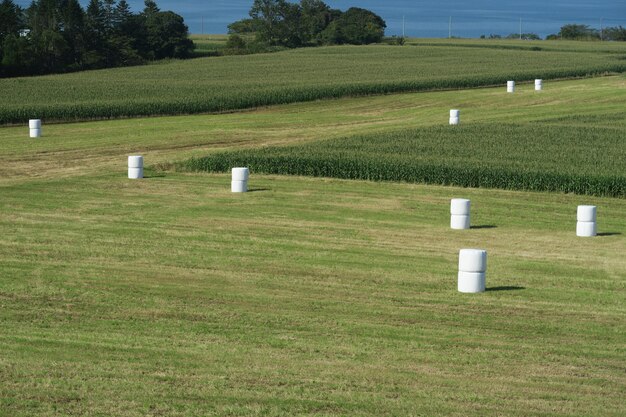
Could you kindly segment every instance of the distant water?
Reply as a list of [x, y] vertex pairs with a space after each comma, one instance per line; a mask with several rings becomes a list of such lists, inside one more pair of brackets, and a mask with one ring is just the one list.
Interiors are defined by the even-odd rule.
[[[452, 17], [452, 36], [465, 37], [478, 37], [482, 35], [519, 33], [521, 18], [522, 31], [536, 33], [543, 37], [558, 32], [561, 26], [568, 23], [588, 24], [592, 27], [626, 25], [626, 0], [454, 0], [329, 0], [325, 2], [332, 7], [345, 10], [350, 7], [363, 7], [374, 11], [385, 19], [388, 26], [387, 35], [401, 35], [403, 30], [403, 16], [405, 35], [413, 37], [447, 37], [449, 33], [449, 22]], [[226, 33], [228, 24], [232, 22], [246, 17], [253, 0], [216, 0], [194, 1], [156, 0], [162, 10], [171, 10], [183, 16], [192, 33]], [[128, 0], [135, 13], [143, 8], [143, 0]], [[29, 4], [30, 0], [15, 2], [25, 7]], [[86, 7], [88, 1], [80, 1]]]

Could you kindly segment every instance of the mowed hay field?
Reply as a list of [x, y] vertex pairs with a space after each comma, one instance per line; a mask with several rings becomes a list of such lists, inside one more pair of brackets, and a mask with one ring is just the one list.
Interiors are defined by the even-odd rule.
[[[596, 163], [607, 173], [623, 178], [620, 142], [624, 137], [625, 78], [620, 76], [546, 83], [542, 94], [523, 84], [513, 96], [497, 88], [376, 96], [284, 105], [240, 113], [44, 125], [44, 138], [30, 141], [26, 127], [0, 127], [0, 415], [233, 416], [433, 416], [623, 416], [626, 383], [626, 199], [556, 193], [447, 187], [419, 184], [269, 175], [252, 171], [249, 194], [231, 194], [229, 174], [175, 172], [179, 162], [234, 151], [252, 154], [291, 146], [318, 149], [326, 140], [342, 152], [341, 143], [392, 155], [403, 149], [370, 141], [377, 137], [409, 143], [415, 137], [405, 132], [429, 132], [447, 128], [448, 110], [461, 108], [462, 129], [496, 131], [516, 126], [541, 138], [543, 128], [603, 127], [596, 140], [607, 140], [611, 163], [604, 167], [597, 142], [591, 159], [581, 158], [582, 137], [570, 148], [567, 134], [561, 138], [563, 149], [572, 149], [574, 162], [554, 161], [553, 167], [569, 172], [579, 162], [587, 175]], [[474, 247], [488, 250], [487, 293], [471, 295], [457, 293], [458, 249]], [[449, 200], [455, 196], [472, 199], [472, 230], [452, 231], [449, 227]], [[576, 238], [576, 205], [591, 204], [598, 206], [598, 238]], [[126, 155], [143, 154], [148, 166], [144, 181], [126, 179]], [[451, 143], [443, 143], [445, 152], [455, 151]], [[538, 154], [532, 164], [550, 160]]]
[[[626, 201], [573, 196], [320, 179], [253, 176], [248, 195], [232, 195], [228, 175], [172, 174], [130, 182], [121, 171], [97, 176], [32, 182], [2, 187], [0, 226], [0, 318], [3, 324], [0, 336], [0, 408], [4, 416], [61, 415], [233, 415], [295, 415], [622, 416], [624, 410], [625, 300]], [[487, 293], [463, 296], [456, 291], [458, 249], [477, 246], [488, 250]], [[575, 237], [576, 205], [582, 202], [598, 205], [600, 238], [584, 239]], [[449, 199], [458, 195], [472, 199], [474, 230], [449, 231]]]
[[[626, 46], [584, 46], [572, 51], [569, 43], [545, 42], [553, 50], [512, 49], [505, 43], [461, 43], [457, 46], [422, 45], [401, 47], [381, 45], [362, 47], [348, 46], [298, 49], [271, 54], [232, 56], [160, 63], [146, 66], [58, 75], [0, 80], [3, 104], [0, 110], [0, 124], [21, 123], [34, 116], [47, 120], [82, 120], [164, 114], [185, 114], [225, 111], [269, 105], [360, 95], [444, 89], [455, 89], [502, 84], [508, 80], [527, 81], [535, 78], [556, 79], [626, 71]], [[475, 45], [492, 46], [479, 48]]]

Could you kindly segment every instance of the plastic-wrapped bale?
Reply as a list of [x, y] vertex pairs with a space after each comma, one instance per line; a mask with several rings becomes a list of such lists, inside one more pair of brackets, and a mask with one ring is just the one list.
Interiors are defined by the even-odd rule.
[[577, 213], [577, 236], [582, 237], [593, 237], [597, 235], [597, 210], [596, 206], [582, 205], [578, 206]]
[[236, 193], [244, 193], [248, 191], [247, 188], [247, 181], [231, 181], [231, 192]]
[[515, 81], [508, 81], [507, 84], [507, 92], [510, 93], [514, 93], [515, 91]]
[[33, 138], [38, 138], [42, 136], [41, 121], [40, 119], [30, 119], [29, 122], [30, 137]]
[[249, 178], [249, 168], [245, 167], [238, 167], [232, 168], [231, 191], [234, 193], [244, 193], [248, 191], [247, 185]]
[[459, 255], [458, 287], [458, 291], [464, 293], [477, 293], [484, 292], [486, 288], [487, 253], [485, 250], [477, 249], [461, 249]]
[[451, 216], [451, 220], [450, 224], [452, 229], [461, 230], [470, 229], [470, 200], [464, 199], [452, 199], [450, 209]]
[[142, 179], [144, 175], [143, 176], [143, 171], [144, 163], [143, 156], [139, 156], [135, 155], [136, 156], [128, 156], [128, 179]]
[[543, 83], [542, 79], [535, 79], [535, 91], [542, 91], [543, 89]]
[[450, 112], [449, 124], [452, 125], [459, 125], [460, 123], [460, 110], [455, 109], [451, 109]]

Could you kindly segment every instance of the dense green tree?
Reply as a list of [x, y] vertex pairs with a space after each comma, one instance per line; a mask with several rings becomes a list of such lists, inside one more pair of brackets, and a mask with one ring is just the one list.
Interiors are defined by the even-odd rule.
[[569, 24], [562, 26], [558, 35], [562, 39], [580, 40], [585, 39], [599, 39], [600, 36], [598, 31], [594, 29], [587, 25], [577, 24]]
[[288, 47], [293, 48], [301, 46], [305, 43], [305, 39], [302, 26], [302, 10], [300, 5], [284, 1], [280, 1], [278, 7], [279, 22], [276, 29], [277, 39], [277, 44]]
[[300, 4], [302, 9], [302, 22], [301, 27], [302, 33], [302, 37], [305, 43], [310, 44], [317, 44], [321, 42], [320, 34], [326, 29], [333, 19], [339, 16], [341, 12], [337, 10], [332, 10], [322, 0], [302, 0]]
[[106, 40], [107, 34], [106, 14], [102, 0], [90, 0], [86, 9], [85, 24], [85, 30], [88, 53], [86, 53], [85, 58], [86, 65], [92, 68], [106, 67], [110, 63], [107, 59], [108, 52], [107, 49], [108, 45]]
[[281, 8], [285, 2], [284, 0], [255, 0], [249, 12], [250, 16], [256, 22], [257, 35], [257, 39], [270, 45], [277, 45], [280, 41]]
[[121, 29], [129, 20], [133, 15], [130, 9], [129, 3], [125, 0], [121, 0], [117, 5], [114, 12], [113, 16], [114, 26], [117, 30], [121, 30]]
[[176, 58], [185, 58], [189, 57], [195, 46], [188, 36], [188, 27], [185, 25], [182, 17], [172, 12], [158, 12], [147, 14], [145, 23], [147, 31], [149, 48], [152, 53], [152, 58], [157, 59], [161, 59], [169, 57]]
[[78, 1], [79, 0], [63, 0], [61, 7], [62, 34], [68, 47], [64, 61], [68, 66], [70, 70], [75, 70], [82, 69], [84, 65], [84, 61], [87, 50], [87, 44], [85, 38], [86, 33], [85, 18], [85, 14]]
[[243, 19], [232, 23], [228, 25], [228, 34], [249, 34], [257, 32], [257, 20], [249, 18], [247, 19]]
[[322, 34], [322, 38], [326, 44], [368, 44], [382, 41], [384, 34], [386, 24], [382, 18], [369, 10], [358, 8], [351, 8], [332, 21]]
[[0, 41], [2, 41], [6, 36], [11, 35], [19, 36], [19, 32], [24, 26], [23, 12], [21, 8], [15, 4], [12, 0], [3, 0], [0, 4]]
[[257, 43], [269, 46], [277, 46], [296, 47], [305, 45], [332, 44], [348, 43], [353, 44], [365, 44], [381, 41], [384, 35], [385, 23], [380, 17], [368, 10], [353, 7], [344, 13], [338, 10], [333, 10], [321, 0], [301, 0], [299, 4], [288, 2], [284, 0], [255, 0], [250, 11], [250, 18], [229, 25], [229, 33], [234, 34], [255, 33]]
[[[146, 1], [144, 12], [133, 15], [126, 0], [90, 0], [85, 12], [77, 0], [34, 0], [25, 12], [9, 0], [0, 0], [0, 76], [7, 76], [58, 72], [144, 63], [145, 59], [178, 58], [188, 57], [194, 46], [188, 36], [188, 29], [181, 16], [171, 12], [161, 12], [154, 1]], [[22, 31], [28, 28], [29, 34]]]
[[63, 35], [64, 22], [63, 9], [61, 0], [40, 0], [33, 2], [27, 11], [27, 23], [30, 28], [29, 40], [31, 44], [31, 50], [38, 64], [37, 68], [33, 68], [33, 72], [38, 73], [58, 72], [62, 70], [67, 66], [68, 56], [70, 53], [70, 47], [67, 41]]
[[145, 0], [144, 5], [145, 5], [143, 13], [144, 15], [148, 15], [155, 14], [160, 12], [160, 10], [155, 1], [151, 0]]
[[24, 26], [23, 10], [11, 0], [3, 0], [0, 4], [0, 62], [5, 61], [5, 51], [7, 51], [6, 62], [4, 70], [0, 67], [0, 76], [15, 71], [15, 68], [19, 68], [18, 39], [20, 35], [20, 31]]
[[26, 73], [28, 68], [36, 67], [37, 64], [32, 49], [31, 44], [28, 38], [18, 35], [10, 34], [4, 38], [2, 46], [3, 53], [0, 68], [0, 76], [11, 76], [20, 75]]
[[626, 41], [626, 28], [621, 26], [616, 27], [609, 27], [604, 29], [603, 34], [603, 39], [613, 41]]

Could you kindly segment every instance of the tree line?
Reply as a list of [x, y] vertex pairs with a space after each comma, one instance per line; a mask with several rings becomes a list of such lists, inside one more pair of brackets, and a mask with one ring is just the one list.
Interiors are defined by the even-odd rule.
[[580, 40], [595, 40], [618, 41], [626, 41], [626, 29], [621, 26], [604, 28], [600, 30], [591, 27], [587, 25], [579, 24], [569, 24], [562, 26], [558, 34], [549, 35], [546, 39], [551, 40], [557, 39]]
[[[567, 24], [562, 26], [557, 34], [547, 35], [546, 40], [593, 40], [616, 41], [626, 41], [626, 28], [620, 26], [604, 28], [600, 30], [591, 27], [587, 25], [579, 24]], [[513, 39], [534, 40], [541, 40], [541, 37], [534, 33], [521, 33], [514, 33], [504, 36], [493, 34], [488, 36], [482, 35], [480, 39]]]
[[18, 6], [11, 0], [3, 0], [0, 4], [0, 76], [14, 76], [44, 74], [140, 64], [147, 61], [168, 58], [188, 58], [195, 47], [188, 37], [188, 29], [182, 17], [170, 11], [161, 11], [154, 0], [145, 0], [145, 7], [141, 13], [132, 13], [126, 0], [91, 0], [84, 11], [77, 0], [34, 0], [28, 8], [24, 9]]
[[302, 0], [298, 3], [292, 3], [285, 0], [255, 0], [249, 12], [250, 17], [233, 23], [228, 26], [229, 34], [228, 49], [248, 49], [254, 51], [274, 47], [293, 48], [307, 46], [347, 44], [354, 44], [359, 45], [380, 42], [384, 36], [386, 24], [382, 18], [369, 10], [353, 7], [344, 12], [330, 7], [321, 0]]

